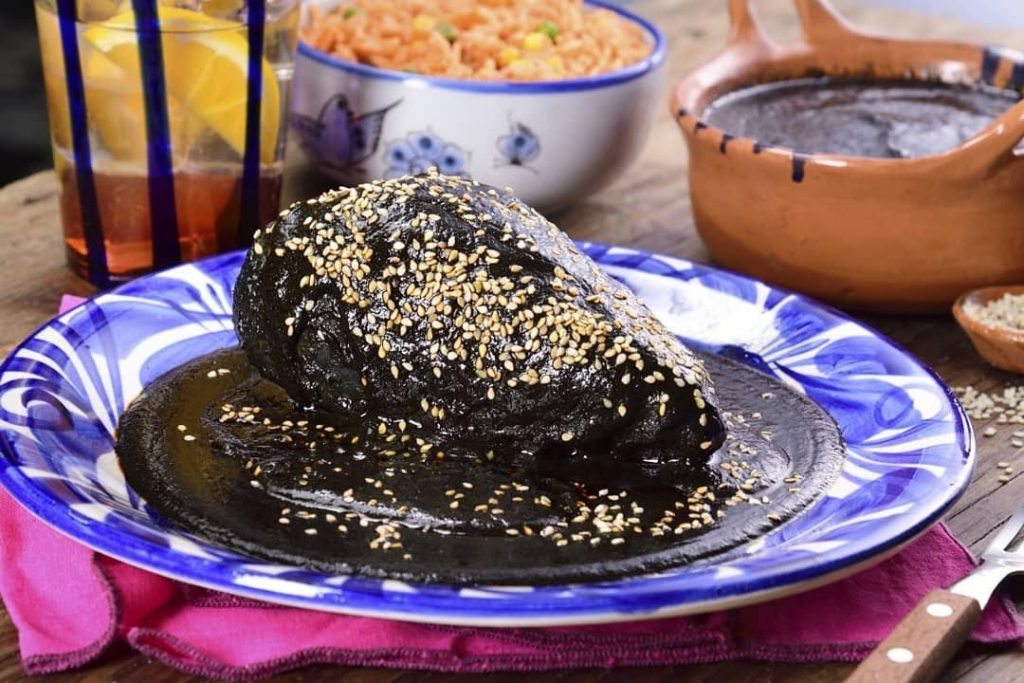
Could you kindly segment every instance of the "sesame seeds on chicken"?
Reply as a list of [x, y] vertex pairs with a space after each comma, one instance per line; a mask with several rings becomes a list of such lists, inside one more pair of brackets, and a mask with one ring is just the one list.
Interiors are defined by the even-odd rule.
[[279, 220], [258, 233], [239, 281], [236, 314], [239, 333], [252, 363], [297, 399], [330, 412], [370, 415], [379, 420], [380, 434], [422, 439], [439, 456], [472, 453], [567, 455], [599, 449], [613, 455], [672, 461], [718, 448], [723, 436], [710, 379], [701, 364], [630, 291], [597, 268], [559, 229], [510, 194], [474, 182], [432, 173], [333, 190], [283, 211]]

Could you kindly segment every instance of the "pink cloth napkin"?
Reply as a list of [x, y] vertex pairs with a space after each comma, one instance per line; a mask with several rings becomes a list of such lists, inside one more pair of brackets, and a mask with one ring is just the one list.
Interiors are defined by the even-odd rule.
[[[184, 585], [97, 554], [43, 525], [0, 489], [0, 595], [19, 633], [23, 667], [34, 675], [86, 666], [119, 639], [145, 654], [187, 673], [229, 680], [247, 680], [314, 663], [423, 669], [451, 672], [510, 670], [531, 671], [566, 668], [665, 665], [744, 659], [798, 662], [855, 660], [864, 657], [930, 589], [951, 584], [976, 565], [971, 555], [941, 524], [933, 528], [896, 555], [859, 574], [827, 586], [773, 602], [708, 615], [599, 626], [528, 629], [465, 628], [410, 624], [379, 619], [334, 615], [252, 601]], [[1024, 625], [1008, 601], [996, 598], [989, 604], [971, 639], [989, 647], [1019, 643], [1024, 636]]]

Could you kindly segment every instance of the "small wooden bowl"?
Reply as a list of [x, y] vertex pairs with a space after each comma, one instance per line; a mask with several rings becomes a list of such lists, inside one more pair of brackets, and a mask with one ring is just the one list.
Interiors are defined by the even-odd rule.
[[1013, 286], [995, 286], [973, 290], [959, 297], [952, 307], [954, 317], [967, 334], [979, 354], [993, 366], [1011, 372], [1024, 374], [1024, 332], [1005, 327], [988, 324], [968, 314], [964, 309], [964, 304], [970, 302], [983, 305], [1008, 293], [1016, 295], [1024, 294], [1024, 284]]

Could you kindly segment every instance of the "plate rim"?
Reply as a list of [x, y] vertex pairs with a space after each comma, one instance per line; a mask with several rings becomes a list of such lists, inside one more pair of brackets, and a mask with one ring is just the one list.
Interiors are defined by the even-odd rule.
[[626, 612], [594, 612], [575, 615], [531, 617], [446, 617], [436, 618], [432, 615], [421, 616], [415, 613], [345, 607], [341, 605], [329, 604], [313, 606], [301, 599], [275, 594], [271, 599], [258, 589], [228, 588], [196, 579], [183, 579], [166, 571], [147, 566], [132, 558], [119, 556], [73, 536], [29, 510], [30, 514], [49, 528], [94, 551], [139, 569], [156, 574], [164, 578], [243, 598], [264, 601], [290, 608], [314, 610], [330, 614], [386, 619], [410, 623], [468, 627], [526, 628], [618, 624], [638, 621], [693, 616], [754, 605], [796, 595], [831, 584], [865, 570], [893, 556], [927, 533], [934, 525], [929, 525], [877, 553], [804, 581], [716, 599], [670, 606], [651, 612], [636, 613]]

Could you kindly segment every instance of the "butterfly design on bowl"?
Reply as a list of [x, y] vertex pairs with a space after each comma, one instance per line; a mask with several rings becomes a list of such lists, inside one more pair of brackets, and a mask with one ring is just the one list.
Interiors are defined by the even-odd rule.
[[293, 111], [289, 122], [297, 134], [301, 146], [312, 160], [339, 169], [348, 169], [374, 154], [378, 147], [385, 116], [401, 102], [401, 99], [379, 110], [356, 115], [344, 94], [338, 93], [326, 101], [315, 118]]
[[387, 145], [384, 152], [384, 157], [387, 167], [384, 178], [394, 178], [409, 174], [421, 173], [432, 167], [437, 167], [440, 173], [468, 178], [468, 169], [469, 155], [459, 146], [446, 141], [429, 129], [410, 133], [404, 138], [391, 141]]
[[540, 142], [535, 133], [523, 123], [511, 121], [509, 133], [498, 138], [497, 143], [497, 148], [501, 156], [496, 162], [496, 166], [518, 166], [533, 169], [528, 165], [539, 156], [541, 149]]

